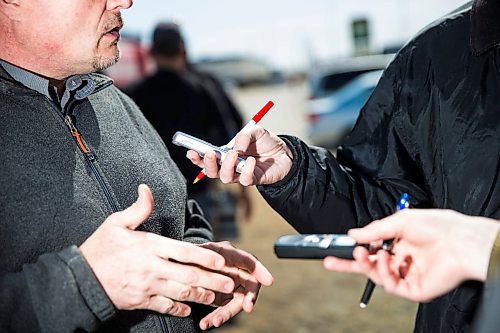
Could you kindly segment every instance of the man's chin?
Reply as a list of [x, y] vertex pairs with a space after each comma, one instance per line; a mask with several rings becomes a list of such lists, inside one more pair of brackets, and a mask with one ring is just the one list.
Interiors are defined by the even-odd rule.
[[117, 63], [120, 58], [120, 52], [118, 47], [116, 47], [116, 50], [113, 55], [107, 56], [99, 55], [94, 57], [92, 61], [92, 68], [96, 71], [102, 71], [108, 68]]

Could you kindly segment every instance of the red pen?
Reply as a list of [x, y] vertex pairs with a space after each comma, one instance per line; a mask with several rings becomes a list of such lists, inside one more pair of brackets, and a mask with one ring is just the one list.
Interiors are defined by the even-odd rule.
[[[267, 113], [274, 105], [275, 104], [271, 101], [270, 101], [266, 103], [266, 104], [260, 111], [256, 113], [248, 123], [244, 126], [242, 130], [252, 126], [258, 123]], [[193, 182], [193, 184], [197, 183], [200, 180], [206, 175], [204, 169], [202, 169]], [[235, 143], [235, 137], [233, 137], [230, 142], [220, 148], [233, 148], [233, 147]]]

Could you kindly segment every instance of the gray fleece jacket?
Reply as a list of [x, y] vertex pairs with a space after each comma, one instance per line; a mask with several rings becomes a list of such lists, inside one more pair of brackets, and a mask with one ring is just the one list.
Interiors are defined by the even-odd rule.
[[[79, 331], [134, 332], [196, 332], [198, 325], [197, 310], [188, 318], [175, 318], [145, 311], [117, 311], [112, 304], [81, 255], [77, 247], [84, 242], [109, 215], [130, 205], [136, 200], [138, 184], [145, 183], [151, 187], [155, 200], [154, 213], [141, 228], [172, 238], [198, 243], [211, 240], [211, 230], [195, 202], [187, 201], [185, 180], [171, 159], [162, 141], [132, 101], [112, 85], [107, 77], [95, 74], [85, 76], [72, 89], [69, 101], [63, 109], [48, 97], [17, 82], [0, 65], [0, 325], [0, 332], [70, 332]], [[63, 116], [70, 116], [72, 124], [77, 128], [90, 152], [84, 154], [73, 137]]]

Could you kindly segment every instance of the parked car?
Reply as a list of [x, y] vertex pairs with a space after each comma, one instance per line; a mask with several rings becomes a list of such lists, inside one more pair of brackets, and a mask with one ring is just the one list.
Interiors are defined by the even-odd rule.
[[311, 99], [308, 104], [308, 123], [306, 131], [310, 143], [316, 145], [332, 149], [337, 147], [342, 139], [352, 128], [358, 116], [360, 111], [376, 86], [384, 70], [372, 70], [361, 74], [353, 75], [355, 77], [336, 89], [331, 93], [326, 93], [321, 97]]
[[377, 54], [375, 55], [352, 57], [337, 59], [333, 62], [318, 64], [309, 76], [309, 80], [311, 91], [311, 99], [324, 97], [331, 94], [354, 78], [361, 74], [374, 70], [385, 69], [394, 57], [394, 54]]

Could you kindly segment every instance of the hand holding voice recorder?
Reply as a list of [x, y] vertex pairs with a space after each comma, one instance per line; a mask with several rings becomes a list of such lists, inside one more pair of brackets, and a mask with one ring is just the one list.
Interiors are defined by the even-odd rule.
[[[196, 151], [202, 158], [207, 151], [214, 151], [216, 154], [218, 159], [218, 163], [221, 164], [230, 148], [224, 148], [213, 145], [205, 141], [195, 137], [179, 131], [174, 134], [172, 141], [175, 145], [182, 146], [189, 149]], [[245, 159], [238, 157], [238, 163], [236, 167], [236, 172], [240, 173], [245, 164]]]
[[279, 258], [315, 259], [322, 259], [328, 256], [333, 256], [345, 259], [354, 259], [352, 253], [355, 247], [359, 245], [350, 236], [339, 234], [304, 234], [302, 235], [286, 235], [278, 238], [274, 245], [274, 251]]

